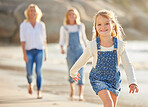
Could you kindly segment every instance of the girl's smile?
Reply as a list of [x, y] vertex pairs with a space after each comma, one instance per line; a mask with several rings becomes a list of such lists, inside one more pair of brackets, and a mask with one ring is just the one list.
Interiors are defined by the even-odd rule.
[[110, 19], [107, 18], [102, 16], [98, 16], [96, 20], [96, 29], [99, 35], [102, 36], [110, 36], [113, 28], [113, 24], [110, 20]]

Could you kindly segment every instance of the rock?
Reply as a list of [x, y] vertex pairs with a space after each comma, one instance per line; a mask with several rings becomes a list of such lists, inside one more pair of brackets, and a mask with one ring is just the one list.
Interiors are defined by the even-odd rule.
[[137, 30], [132, 28], [126, 28], [125, 30], [124, 28], [125, 35], [126, 33], [125, 39], [128, 40], [148, 40], [148, 37], [146, 36], [144, 36], [146, 35]]
[[121, 16], [123, 17], [118, 17], [119, 24], [124, 28], [128, 27], [132, 27], [130, 20], [126, 17], [124, 16], [125, 17]]
[[[134, 17], [133, 15], [133, 21], [132, 19], [133, 27], [142, 32], [145, 34], [148, 34], [148, 16], [136, 16]], [[147, 35], [147, 37], [148, 37], [148, 36]]]
[[[43, 13], [43, 19], [42, 17], [43, 22], [45, 22], [47, 33], [47, 38], [49, 43], [58, 42], [59, 40], [59, 32], [61, 25], [63, 25], [64, 16], [67, 9], [73, 6], [73, 7], [77, 8], [80, 13], [82, 23], [84, 23], [85, 24], [87, 36], [90, 41], [92, 37], [92, 35], [93, 17], [99, 9], [110, 9], [114, 11], [118, 17], [118, 19], [120, 23], [125, 30], [128, 35], [130, 35], [131, 36], [126, 39], [133, 39], [135, 38], [131, 35], [137, 35], [136, 38], [141, 40], [140, 35], [146, 35], [148, 32], [147, 27], [148, 29], [148, 17], [143, 13], [139, 10], [133, 6], [131, 6], [131, 11], [128, 12], [128, 18], [126, 15], [127, 9], [123, 10], [122, 8], [113, 8], [117, 5], [112, 2], [105, 1], [101, 1], [93, 0], [95, 1], [75, 0], [26, 0], [28, 1], [20, 0], [1, 0], [0, 3], [0, 40], [3, 41], [4, 39], [15, 43], [19, 43], [19, 27], [21, 23], [24, 19], [25, 18], [24, 14], [24, 10], [26, 9], [29, 4], [34, 3], [38, 5], [41, 9]], [[137, 30], [139, 31], [134, 31]]]
[[143, 11], [138, 8], [134, 6], [131, 6], [131, 13], [132, 11], [131, 20], [132, 24], [134, 28], [144, 33], [144, 34], [148, 34], [148, 29], [147, 31], [148, 27], [148, 15], [143, 12]]
[[14, 32], [15, 32], [17, 27], [15, 18], [10, 15], [2, 14], [0, 14], [0, 37], [3, 38], [11, 38], [9, 37], [13, 36]]

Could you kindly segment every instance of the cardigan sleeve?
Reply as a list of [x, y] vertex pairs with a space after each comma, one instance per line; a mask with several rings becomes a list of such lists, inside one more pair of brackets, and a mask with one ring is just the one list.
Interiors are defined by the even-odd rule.
[[82, 67], [85, 65], [91, 56], [90, 50], [89, 46], [91, 45], [87, 45], [87, 46], [84, 51], [82, 55], [80, 57], [72, 67], [70, 70], [70, 75], [73, 79], [75, 77], [77, 73], [81, 68]]
[[127, 54], [126, 50], [124, 48], [124, 50], [121, 55], [121, 58], [122, 64], [124, 68], [127, 78], [127, 79], [130, 85], [131, 84], [137, 84], [134, 70], [130, 61]]

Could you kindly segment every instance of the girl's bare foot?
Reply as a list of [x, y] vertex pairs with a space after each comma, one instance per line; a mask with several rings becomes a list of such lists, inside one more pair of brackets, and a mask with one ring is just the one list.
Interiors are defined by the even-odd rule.
[[31, 84], [33, 83], [29, 84], [28, 91], [29, 94], [32, 94], [33, 92], [33, 84]]

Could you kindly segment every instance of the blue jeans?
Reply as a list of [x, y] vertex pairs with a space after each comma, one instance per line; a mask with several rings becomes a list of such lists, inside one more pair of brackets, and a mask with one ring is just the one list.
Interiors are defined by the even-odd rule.
[[36, 67], [36, 76], [37, 90], [40, 90], [41, 89], [42, 79], [42, 66], [44, 58], [44, 50], [32, 49], [30, 50], [26, 50], [26, 51], [28, 58], [28, 63], [26, 63], [27, 77], [28, 82], [29, 84], [32, 83], [33, 73], [33, 64], [35, 61]]

